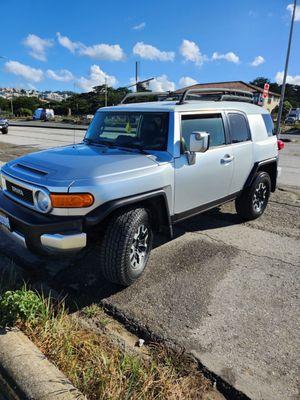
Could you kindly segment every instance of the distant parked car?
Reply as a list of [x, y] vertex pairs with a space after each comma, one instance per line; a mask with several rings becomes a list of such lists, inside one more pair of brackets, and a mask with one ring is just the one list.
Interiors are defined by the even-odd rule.
[[300, 108], [295, 108], [291, 109], [288, 115], [285, 120], [285, 123], [288, 124], [294, 124], [299, 121], [300, 121]]
[[49, 109], [40, 108], [36, 109], [33, 115], [33, 120], [39, 120], [48, 121], [54, 119], [54, 111], [53, 109]]
[[7, 134], [8, 132], [8, 126], [9, 124], [7, 119], [4, 119], [0, 117], [0, 129], [2, 133], [3, 134]]

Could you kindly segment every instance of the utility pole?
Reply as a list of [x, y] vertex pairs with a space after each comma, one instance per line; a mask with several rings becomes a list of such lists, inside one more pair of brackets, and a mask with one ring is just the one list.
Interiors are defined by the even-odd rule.
[[105, 77], [105, 107], [107, 107], [108, 101], [108, 90], [107, 81], [107, 77]]
[[13, 94], [10, 100], [11, 100], [11, 111], [13, 117], [14, 115], [13, 102]]
[[135, 73], [136, 89], [137, 93], [138, 91], [138, 85], [140, 77], [139, 78], [140, 70], [140, 62], [138, 61], [136, 61], [135, 66]]
[[289, 38], [287, 51], [286, 58], [285, 67], [282, 85], [281, 92], [280, 102], [279, 107], [277, 119], [276, 135], [280, 134], [280, 125], [282, 114], [283, 109], [285, 92], [286, 84], [286, 80], [288, 68], [290, 53], [292, 39], [294, 22], [297, 3], [297, 0], [294, 0], [294, 3], [292, 16], [290, 28]]

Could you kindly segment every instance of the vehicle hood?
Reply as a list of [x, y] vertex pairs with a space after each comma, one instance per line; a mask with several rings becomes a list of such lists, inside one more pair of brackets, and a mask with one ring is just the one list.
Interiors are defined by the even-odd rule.
[[131, 171], [139, 170], [157, 167], [158, 163], [155, 156], [143, 154], [135, 151], [129, 151], [118, 149], [111, 149], [80, 144], [69, 146], [56, 148], [48, 150], [32, 153], [7, 163], [2, 169], [4, 173], [7, 173], [24, 180], [41, 184], [55, 185], [58, 181], [60, 186], [73, 184], [72, 182], [84, 179], [94, 179]]

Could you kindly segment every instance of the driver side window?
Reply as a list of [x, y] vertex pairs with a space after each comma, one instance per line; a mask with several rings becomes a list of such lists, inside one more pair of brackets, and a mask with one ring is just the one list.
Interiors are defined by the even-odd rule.
[[226, 144], [226, 142], [224, 126], [221, 114], [204, 114], [198, 115], [192, 114], [194, 115], [183, 115], [181, 121], [181, 130], [182, 144], [183, 150], [186, 150], [189, 146], [190, 135], [195, 131], [206, 132], [210, 134], [210, 147], [214, 147], [224, 145]]

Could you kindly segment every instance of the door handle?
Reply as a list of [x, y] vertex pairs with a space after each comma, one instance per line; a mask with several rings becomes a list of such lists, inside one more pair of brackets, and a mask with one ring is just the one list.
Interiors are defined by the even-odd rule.
[[221, 160], [222, 163], [229, 163], [233, 161], [234, 160], [234, 156], [232, 156], [228, 154], [226, 154]]

